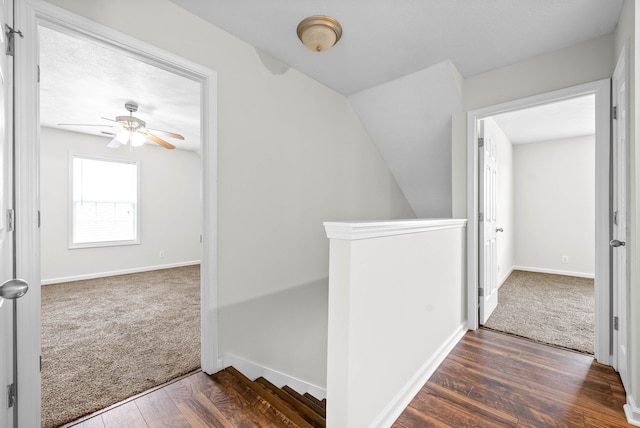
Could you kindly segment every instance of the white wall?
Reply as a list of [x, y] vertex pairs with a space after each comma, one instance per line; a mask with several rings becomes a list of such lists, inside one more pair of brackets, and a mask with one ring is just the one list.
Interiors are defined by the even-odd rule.
[[[463, 108], [465, 112], [581, 84], [611, 77], [615, 66], [614, 43], [614, 36], [609, 34], [558, 51], [545, 54], [487, 72], [464, 80], [463, 89]], [[460, 177], [467, 172], [467, 128], [466, 118], [461, 115], [454, 115], [454, 127], [452, 142], [452, 171], [454, 175], [453, 199], [454, 217], [466, 216], [467, 190]]]
[[[515, 212], [515, 262], [518, 268], [553, 273], [593, 277], [595, 270], [595, 138], [593, 135], [514, 146]], [[562, 256], [568, 256], [568, 263], [562, 263]]]
[[[391, 425], [464, 333], [466, 315], [464, 266], [466, 262], [465, 220], [414, 220], [409, 222], [326, 224], [331, 243], [329, 298], [329, 331], [327, 397], [327, 427], [382, 427]], [[366, 230], [366, 239], [359, 236], [360, 230]], [[409, 232], [424, 227], [434, 230]], [[401, 234], [392, 235], [394, 229]]]
[[[110, 149], [105, 146], [110, 139], [43, 127], [41, 131], [40, 170], [41, 206], [41, 269], [43, 282], [47, 283], [160, 268], [199, 262], [201, 249], [200, 240], [201, 207], [200, 186], [200, 158], [196, 153], [177, 150], [171, 151], [146, 144], [130, 152], [128, 148]], [[70, 153], [96, 155], [114, 159], [139, 160], [140, 176], [140, 244], [127, 246], [69, 249], [70, 169], [69, 162]], [[159, 257], [159, 251], [164, 251], [164, 258]]]
[[505, 230], [497, 234], [498, 283], [501, 285], [507, 278], [515, 264], [515, 238], [517, 234], [514, 222], [514, 184], [513, 151], [511, 142], [498, 125], [492, 118], [488, 118], [483, 121], [485, 122], [485, 138], [489, 137], [495, 140], [497, 148], [497, 227]]
[[[218, 299], [221, 307], [237, 305], [307, 284], [327, 285], [329, 245], [321, 223], [327, 220], [409, 218], [415, 215], [347, 99], [294, 69], [274, 66], [275, 60], [265, 63], [255, 48], [166, 0], [125, 0], [103, 1], [51, 0], [52, 3], [207, 67], [216, 71], [218, 80], [218, 260], [212, 260], [218, 268]], [[272, 331], [272, 335], [286, 336], [287, 345], [271, 351], [273, 358], [264, 359], [264, 349], [247, 349], [242, 357], [305, 380], [315, 381], [325, 373], [326, 367], [314, 367], [314, 377], [278, 357], [289, 352], [287, 348], [299, 346], [299, 336], [288, 336], [286, 332]], [[221, 354], [244, 348], [253, 339], [243, 335], [223, 313], [219, 320]], [[154, 19], [140, 19], [151, 11]]]

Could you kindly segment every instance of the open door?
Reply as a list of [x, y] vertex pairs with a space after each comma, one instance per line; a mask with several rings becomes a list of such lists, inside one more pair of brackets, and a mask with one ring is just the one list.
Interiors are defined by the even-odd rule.
[[[1, 54], [0, 59], [0, 190], [0, 270], [1, 274], [0, 283], [13, 277], [14, 273], [13, 233], [9, 232], [4, 218], [6, 213], [11, 207], [13, 190], [12, 181], [11, 154], [9, 150], [9, 133], [7, 127], [7, 117], [6, 112], [9, 104], [8, 91], [4, 89], [11, 77], [9, 73], [9, 57]], [[7, 405], [9, 401], [9, 392], [7, 385], [13, 384], [13, 305], [11, 301], [0, 297], [0, 426], [9, 427], [13, 426], [13, 411]], [[3, 0], [0, 9], [0, 24], [4, 34], [5, 25], [13, 24], [8, 21], [7, 0]], [[6, 38], [3, 33], [1, 37], [2, 45], [0, 49], [6, 50]]]
[[479, 171], [479, 202], [481, 206], [478, 231], [479, 231], [479, 294], [479, 316], [480, 324], [484, 324], [488, 319], [497, 306], [498, 301], [497, 256], [497, 181], [497, 150], [496, 143], [490, 136], [485, 134], [484, 120], [479, 120], [478, 125]]
[[0, 7], [0, 24], [2, 28], [0, 35], [1, 48], [0, 57], [0, 253], [0, 390], [0, 427], [18, 427], [17, 338], [16, 322], [17, 300], [27, 292], [28, 287], [25, 281], [16, 279], [16, 263], [14, 220], [14, 168], [12, 114], [13, 61], [7, 50], [11, 39], [18, 34], [13, 32], [13, 7], [12, 0], [2, 0]]
[[629, 391], [628, 376], [627, 324], [628, 312], [628, 296], [629, 278], [626, 243], [627, 239], [627, 192], [628, 186], [627, 169], [628, 147], [627, 117], [628, 111], [628, 72], [627, 57], [628, 47], [625, 45], [614, 72], [612, 84], [612, 99], [614, 108], [612, 153], [613, 159], [613, 198], [612, 239], [609, 244], [612, 248], [613, 309], [613, 340], [614, 348], [612, 365], [619, 373], [625, 389]]

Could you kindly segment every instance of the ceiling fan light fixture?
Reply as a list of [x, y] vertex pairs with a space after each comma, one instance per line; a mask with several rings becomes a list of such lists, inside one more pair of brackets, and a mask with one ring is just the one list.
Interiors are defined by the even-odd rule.
[[114, 137], [107, 145], [108, 148], [117, 148], [121, 146], [123, 144], [118, 141], [117, 137]]
[[128, 130], [124, 129], [123, 130], [117, 133], [115, 139], [121, 144], [127, 144], [129, 140], [130, 136], [130, 132]]
[[131, 142], [132, 146], [139, 146], [143, 145], [146, 140], [146, 136], [138, 132], [135, 132], [131, 134]]
[[340, 39], [342, 35], [342, 27], [338, 21], [331, 17], [318, 15], [306, 18], [299, 23], [297, 29], [297, 33], [299, 38], [302, 42], [310, 51], [317, 52], [323, 52], [333, 47]]

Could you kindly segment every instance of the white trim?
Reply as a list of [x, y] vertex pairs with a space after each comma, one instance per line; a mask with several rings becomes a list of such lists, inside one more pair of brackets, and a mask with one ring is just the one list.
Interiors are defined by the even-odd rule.
[[92, 279], [115, 276], [135, 273], [139, 273], [172, 268], [191, 266], [200, 264], [200, 260], [196, 261], [191, 261], [144, 267], [140, 267], [107, 272], [61, 277], [41, 280], [41, 285], [47, 285]]
[[18, 410], [21, 426], [40, 426], [41, 419], [40, 366], [40, 238], [37, 222], [39, 207], [39, 193], [37, 172], [39, 168], [39, 88], [37, 74], [39, 58], [38, 25], [48, 25], [64, 31], [70, 31], [120, 50], [127, 55], [201, 83], [201, 130], [203, 217], [202, 221], [203, 239], [201, 278], [201, 366], [206, 373], [218, 371], [217, 286], [217, 180], [217, 75], [215, 71], [190, 61], [41, 0], [16, 0], [15, 27], [21, 30], [25, 38], [16, 38], [16, 51], [21, 53], [15, 57], [15, 97], [16, 179], [16, 223], [20, 225], [17, 242], [17, 267], [19, 277], [26, 279], [33, 288], [18, 303], [22, 308], [18, 313], [18, 327], [21, 331], [18, 342], [18, 353], [22, 356], [19, 367], [20, 403]]
[[[67, 246], [70, 250], [91, 248], [124, 246], [137, 245], [141, 245], [140, 230], [141, 226], [140, 181], [140, 161], [133, 159], [127, 159], [94, 155], [77, 152], [69, 152], [68, 161], [69, 176], [68, 183], [68, 208], [70, 215], [68, 215], [68, 237]], [[76, 157], [77, 159], [116, 163], [131, 165], [135, 165], [136, 169], [136, 195], [135, 208], [136, 212], [135, 227], [135, 238], [130, 240], [108, 241], [89, 242], [79, 243], [74, 242], [74, 236], [76, 216], [76, 207], [74, 201], [75, 180], [74, 169]]]
[[431, 358], [424, 363], [420, 368], [378, 415], [368, 427], [390, 427], [403, 412], [433, 374], [436, 370], [466, 333], [466, 327], [464, 324], [459, 326], [446, 342], [441, 345]]
[[409, 220], [377, 221], [326, 222], [323, 223], [326, 231], [327, 237], [331, 239], [356, 240], [415, 233], [454, 228], [460, 228], [466, 226], [467, 219], [411, 219]]
[[500, 288], [506, 281], [513, 272], [515, 269], [515, 267], [511, 267], [507, 273], [499, 280], [498, 284], [498, 288]]
[[259, 377], [263, 377], [279, 388], [281, 388], [286, 385], [290, 387], [300, 394], [308, 393], [319, 399], [326, 399], [326, 389], [288, 375], [273, 369], [263, 366], [259, 364], [242, 358], [232, 354], [226, 354], [221, 359], [220, 365], [224, 368], [232, 366], [253, 381]]
[[595, 279], [595, 274], [591, 273], [578, 272], [557, 270], [551, 269], [531, 267], [521, 266], [514, 266], [514, 270], [518, 270], [523, 271], [539, 273], [545, 273], [557, 275], [569, 276], [585, 278]]
[[629, 424], [636, 426], [640, 426], [640, 408], [637, 407], [634, 400], [632, 396], [627, 395], [627, 404], [624, 405], [624, 409], [625, 415]]
[[595, 357], [598, 362], [609, 365], [611, 358], [609, 342], [611, 336], [609, 278], [609, 197], [610, 107], [610, 79], [603, 79], [598, 81], [575, 86], [517, 100], [473, 110], [467, 113], [467, 217], [469, 221], [467, 225], [467, 322], [469, 330], [478, 328], [478, 268], [477, 264], [478, 234], [478, 192], [477, 188], [478, 164], [476, 121], [499, 113], [540, 105], [580, 96], [594, 94], [596, 98], [596, 238], [595, 246], [596, 250], [595, 282], [596, 286], [596, 322]]

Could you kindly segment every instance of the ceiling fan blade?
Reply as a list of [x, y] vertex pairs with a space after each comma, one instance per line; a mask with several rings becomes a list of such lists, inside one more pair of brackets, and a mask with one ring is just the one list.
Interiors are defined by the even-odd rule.
[[156, 136], [150, 133], [145, 133], [144, 135], [149, 139], [154, 142], [168, 149], [175, 149], [175, 146]]
[[179, 134], [152, 128], [148, 128], [146, 129], [151, 130], [157, 133], [160, 133], [173, 138], [181, 140], [185, 140], [183, 136]]
[[116, 122], [116, 120], [104, 117], [101, 117], [101, 119], [113, 122]]

